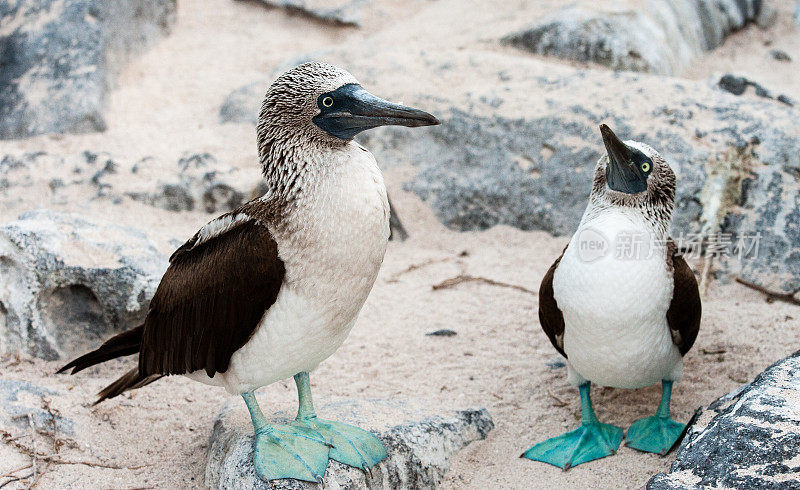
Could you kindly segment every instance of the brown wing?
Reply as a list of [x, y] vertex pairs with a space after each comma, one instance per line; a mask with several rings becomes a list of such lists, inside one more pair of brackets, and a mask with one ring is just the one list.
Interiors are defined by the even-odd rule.
[[139, 360], [139, 376], [159, 374], [182, 374], [202, 369], [210, 376], [228, 369], [231, 355], [248, 341], [266, 311], [275, 302], [285, 274], [284, 264], [278, 256], [277, 244], [266, 227], [254, 220], [245, 220], [196, 246], [183, 246], [175, 254], [153, 298], [145, 321]]
[[673, 295], [667, 314], [668, 323], [673, 341], [679, 348], [681, 355], [685, 355], [691, 348], [698, 334], [701, 316], [701, 303], [698, 285], [693, 272], [678, 251], [671, 239], [668, 243], [668, 258], [673, 269], [674, 288]]
[[541, 326], [548, 337], [551, 343], [562, 356], [567, 357], [563, 347], [564, 322], [563, 315], [554, 297], [553, 286], [553, 279], [555, 271], [564, 255], [565, 248], [562, 253], [549, 269], [545, 275], [540, 286], [539, 293], [539, 318]]

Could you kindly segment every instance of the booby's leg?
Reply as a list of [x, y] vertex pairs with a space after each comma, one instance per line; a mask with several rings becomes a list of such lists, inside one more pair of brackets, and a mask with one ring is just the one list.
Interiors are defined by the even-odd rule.
[[378, 437], [366, 430], [339, 422], [319, 419], [314, 411], [310, 387], [309, 373], [302, 372], [294, 376], [298, 391], [300, 403], [296, 419], [292, 425], [300, 427], [307, 427], [319, 433], [333, 446], [330, 452], [330, 458], [347, 465], [368, 471], [372, 467], [387, 457], [387, 452], [383, 444]]
[[634, 422], [629, 429], [626, 436], [626, 446], [643, 451], [665, 455], [672, 447], [686, 426], [670, 418], [670, 401], [673, 382], [665, 379], [662, 383], [662, 396], [660, 404], [655, 415]]
[[254, 466], [259, 477], [267, 481], [288, 478], [313, 482], [321, 482], [326, 469], [330, 447], [321, 435], [310, 428], [291, 425], [270, 425], [258, 406], [253, 392], [247, 392], [242, 395], [250, 413], [255, 432]]
[[614, 454], [619, 446], [623, 436], [623, 430], [615, 425], [599, 423], [591, 403], [590, 394], [590, 383], [587, 382], [579, 386], [581, 400], [582, 422], [579, 428], [537, 444], [526, 451], [522, 457], [555, 465], [565, 470], [577, 465]]

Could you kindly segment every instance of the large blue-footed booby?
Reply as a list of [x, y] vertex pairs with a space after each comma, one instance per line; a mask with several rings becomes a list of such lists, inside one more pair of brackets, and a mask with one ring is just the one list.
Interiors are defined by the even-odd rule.
[[577, 231], [561, 255], [546, 273], [539, 291], [539, 316], [541, 325], [556, 350], [566, 358], [569, 383], [579, 387], [583, 421], [579, 428], [537, 444], [524, 453], [523, 457], [566, 468], [613, 454], [622, 440], [623, 429], [598, 422], [590, 400], [590, 383], [621, 388], [640, 388], [662, 381], [662, 398], [656, 415], [635, 422], [627, 432], [626, 445], [643, 451], [666, 454], [685, 427], [669, 417], [672, 386], [682, 375], [682, 357], [690, 350], [698, 334], [701, 312], [700, 296], [694, 275], [668, 235], [674, 204], [676, 178], [667, 161], [649, 145], [633, 141], [621, 142], [607, 125], [600, 126], [607, 154], [597, 163], [589, 202]]
[[[320, 482], [330, 458], [366, 470], [386, 457], [386, 449], [375, 435], [359, 428], [318, 418], [313, 407], [308, 373], [342, 345], [372, 287], [382, 263], [389, 235], [389, 205], [382, 175], [372, 154], [352, 139], [359, 132], [384, 125], [423, 126], [439, 124], [435, 117], [422, 111], [383, 100], [367, 92], [349, 72], [324, 63], [306, 63], [283, 74], [269, 88], [261, 108], [257, 130], [259, 158], [268, 187], [266, 194], [206, 224], [173, 254], [142, 325], [114, 337], [95, 350], [67, 364], [60, 372], [72, 369], [72, 373], [120, 356], [138, 355], [138, 366], [100, 392], [98, 403], [168, 375], [183, 375], [242, 396], [250, 412], [256, 435], [254, 462], [258, 475], [267, 480], [286, 478]], [[296, 419], [288, 425], [271, 425], [259, 409], [253, 390], [293, 375], [298, 388], [299, 407]]]

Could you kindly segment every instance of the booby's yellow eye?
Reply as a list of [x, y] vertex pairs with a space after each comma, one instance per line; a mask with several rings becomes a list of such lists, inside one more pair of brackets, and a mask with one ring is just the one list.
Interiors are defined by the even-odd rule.
[[328, 96], [327, 96], [322, 99], [322, 105], [327, 108], [331, 107], [333, 105], [334, 101], [332, 97]]
[[641, 170], [646, 173], [649, 172], [651, 167], [649, 162], [643, 162], [641, 165]]

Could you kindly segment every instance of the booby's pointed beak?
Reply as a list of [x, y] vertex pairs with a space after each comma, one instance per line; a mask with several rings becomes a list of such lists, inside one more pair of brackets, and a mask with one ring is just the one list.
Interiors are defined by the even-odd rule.
[[600, 129], [605, 147], [607, 152], [608, 162], [606, 170], [606, 178], [609, 188], [623, 193], [632, 194], [638, 193], [647, 190], [647, 184], [646, 177], [640, 173], [639, 169], [635, 164], [633, 160], [634, 155], [632, 149], [622, 142], [606, 124], [601, 124]]
[[321, 95], [318, 102], [320, 113], [313, 118], [313, 122], [323, 130], [336, 137], [345, 140], [349, 140], [362, 131], [386, 125], [397, 125], [411, 127], [427, 126], [440, 124], [437, 118], [426, 112], [413, 108], [387, 101], [373, 95], [357, 84], [347, 84], [328, 94]]

